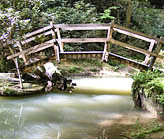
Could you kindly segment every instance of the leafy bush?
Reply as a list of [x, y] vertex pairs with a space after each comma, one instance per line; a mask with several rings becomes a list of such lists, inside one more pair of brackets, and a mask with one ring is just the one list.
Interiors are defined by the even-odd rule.
[[[137, 74], [133, 76], [134, 81], [133, 84], [132, 89], [133, 91], [138, 90], [137, 92], [144, 93], [145, 96], [147, 97], [151, 97], [156, 101], [161, 104], [164, 105], [164, 74], [159, 72], [160, 71], [147, 71], [143, 72], [140, 72]], [[139, 90], [143, 90], [144, 91], [139, 91]]]
[[154, 36], [160, 35], [158, 36], [163, 36], [164, 28], [163, 30], [163, 25], [164, 17], [162, 13], [161, 14], [161, 10], [157, 9], [155, 9], [148, 6], [150, 5], [142, 5], [138, 3], [134, 3], [133, 8], [133, 13], [132, 17], [133, 29], [134, 27], [147, 34], [156, 35]]
[[1, 55], [0, 64], [0, 72], [9, 72], [9, 70], [13, 68], [13, 67], [16, 65], [11, 62], [12, 61], [7, 61], [6, 57], [2, 56]]
[[109, 23], [110, 21], [115, 19], [115, 17], [111, 15], [112, 10], [115, 10], [119, 8], [120, 7], [112, 6], [113, 7], [109, 7], [109, 8], [104, 10], [104, 13], [99, 14], [102, 16], [100, 16], [100, 20], [101, 22], [105, 22]]
[[132, 78], [133, 78], [135, 83], [140, 84], [144, 84], [149, 82], [153, 80], [154, 79], [161, 77], [164, 77], [164, 74], [156, 70], [152, 71], [149, 70], [149, 71], [138, 72], [138, 73], [132, 76]]

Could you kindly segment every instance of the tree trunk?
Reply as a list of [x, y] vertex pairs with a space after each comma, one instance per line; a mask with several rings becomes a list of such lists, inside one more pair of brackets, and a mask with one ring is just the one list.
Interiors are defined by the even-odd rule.
[[127, 27], [129, 27], [131, 23], [132, 9], [132, 1], [130, 0], [126, 1], [128, 2], [128, 5], [126, 13], [126, 23]]

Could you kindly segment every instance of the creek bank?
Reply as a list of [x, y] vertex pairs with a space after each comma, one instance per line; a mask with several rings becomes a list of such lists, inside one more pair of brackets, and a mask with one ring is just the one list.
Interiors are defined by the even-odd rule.
[[135, 107], [141, 109], [149, 111], [155, 115], [159, 118], [163, 120], [164, 118], [164, 77], [163, 73], [160, 73], [155, 71], [151, 72], [152, 71], [148, 71], [146, 72], [141, 72], [136, 75], [133, 77], [134, 81], [132, 85], [132, 96], [134, 101]]
[[19, 79], [14, 77], [14, 74], [8, 73], [1, 73], [0, 84], [0, 95], [3, 96], [17, 96], [28, 95], [45, 92], [49, 92], [55, 89], [69, 92], [73, 89], [76, 84], [71, 82], [73, 81], [64, 77], [57, 68], [54, 64], [49, 62], [50, 63], [43, 64], [45, 65], [41, 67], [37, 67], [36, 70], [31, 73], [23, 73], [22, 76], [22, 82], [23, 88], [21, 88], [19, 83]]

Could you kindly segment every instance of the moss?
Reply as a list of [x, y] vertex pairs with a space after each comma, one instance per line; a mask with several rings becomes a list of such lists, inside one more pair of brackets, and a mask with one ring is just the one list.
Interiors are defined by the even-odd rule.
[[4, 94], [11, 96], [19, 93], [16, 92], [18, 91], [16, 91], [12, 89], [7, 88], [4, 90]]

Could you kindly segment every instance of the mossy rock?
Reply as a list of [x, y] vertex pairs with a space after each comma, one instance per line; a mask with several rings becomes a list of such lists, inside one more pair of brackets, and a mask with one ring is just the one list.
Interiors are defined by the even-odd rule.
[[44, 88], [44, 86], [42, 85], [27, 83], [23, 83], [23, 88], [22, 90], [19, 86], [19, 84], [13, 85], [6, 83], [6, 85], [0, 87], [0, 94], [3, 96], [18, 96], [27, 95], [39, 93], [43, 92]]

